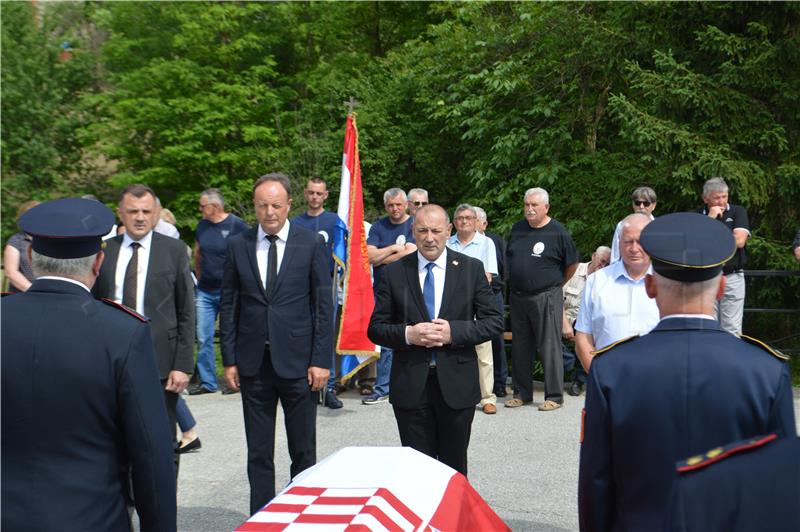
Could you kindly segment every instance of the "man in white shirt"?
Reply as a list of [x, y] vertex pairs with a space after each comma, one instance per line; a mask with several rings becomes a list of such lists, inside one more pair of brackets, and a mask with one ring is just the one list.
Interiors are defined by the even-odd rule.
[[598, 271], [588, 276], [575, 328], [576, 355], [588, 373], [594, 351], [631, 336], [647, 333], [658, 323], [659, 317], [655, 301], [649, 298], [645, 290], [645, 276], [651, 272], [650, 259], [639, 243], [640, 232], [651, 220], [644, 214], [634, 213], [624, 219], [620, 246], [622, 260]]
[[[489, 238], [477, 231], [478, 216], [475, 208], [467, 204], [461, 204], [456, 208], [454, 217], [456, 233], [447, 240], [447, 247], [479, 260], [483, 263], [487, 282], [491, 284], [492, 276], [498, 276], [496, 249], [493, 241]], [[496, 395], [494, 391], [494, 375], [493, 354], [491, 340], [476, 346], [478, 360], [481, 395], [480, 405], [484, 414], [493, 414], [497, 413], [496, 402]]]

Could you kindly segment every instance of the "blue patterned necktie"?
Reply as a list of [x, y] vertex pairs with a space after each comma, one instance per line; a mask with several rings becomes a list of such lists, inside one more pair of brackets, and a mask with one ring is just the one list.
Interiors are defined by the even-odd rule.
[[[423, 286], [423, 296], [426, 308], [430, 319], [432, 320], [436, 318], [435, 307], [435, 284], [433, 272], [433, 267], [436, 265], [432, 262], [430, 262], [426, 265], [427, 271]], [[430, 365], [432, 366], [436, 366], [436, 353], [432, 351]]]
[[436, 265], [432, 262], [429, 262], [426, 266], [427, 272], [423, 286], [423, 295], [426, 308], [430, 319], [432, 320], [436, 318], [435, 307], [435, 285], [433, 271], [433, 267]]

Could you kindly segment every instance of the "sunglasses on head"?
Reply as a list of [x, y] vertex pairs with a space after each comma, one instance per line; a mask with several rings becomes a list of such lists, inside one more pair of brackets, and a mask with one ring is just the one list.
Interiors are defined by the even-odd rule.
[[649, 207], [652, 203], [652, 202], [645, 200], [635, 200], [633, 201], [634, 205], [639, 206]]

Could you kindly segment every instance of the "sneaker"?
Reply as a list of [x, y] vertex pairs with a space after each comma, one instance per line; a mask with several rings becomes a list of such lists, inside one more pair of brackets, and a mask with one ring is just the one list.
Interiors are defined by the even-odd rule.
[[189, 387], [189, 395], [193, 396], [195, 395], [199, 395], [212, 393], [216, 393], [216, 390], [211, 390], [201, 385], [197, 385], [195, 386]]
[[327, 407], [331, 409], [339, 409], [343, 407], [343, 404], [341, 400], [339, 400], [334, 390], [330, 389], [325, 395], [324, 404]]
[[381, 395], [377, 393], [374, 393], [368, 396], [367, 396], [362, 399], [362, 404], [367, 405], [379, 404], [388, 401], [389, 397], [388, 395]]

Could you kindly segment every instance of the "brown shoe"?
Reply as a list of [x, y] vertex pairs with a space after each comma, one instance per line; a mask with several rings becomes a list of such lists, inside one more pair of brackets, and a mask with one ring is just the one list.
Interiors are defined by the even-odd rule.
[[546, 400], [545, 402], [541, 404], [538, 408], [539, 411], [551, 411], [556, 409], [561, 408], [562, 405], [551, 400]]
[[497, 413], [497, 409], [495, 405], [490, 403], [488, 403], [484, 405], [482, 409], [485, 414], [489, 414], [489, 415]]

